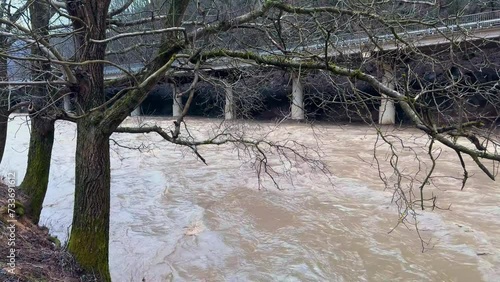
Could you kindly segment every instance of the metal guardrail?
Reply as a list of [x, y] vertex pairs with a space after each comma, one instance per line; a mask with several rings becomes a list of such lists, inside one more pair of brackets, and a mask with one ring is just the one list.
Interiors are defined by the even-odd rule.
[[[120, 65], [120, 67], [130, 72], [134, 73], [140, 71], [144, 66], [144, 64], [142, 63], [129, 63], [131, 64], [126, 64]], [[119, 68], [112, 66], [107, 66], [109, 67], [104, 67], [104, 76], [111, 76], [124, 73]]]
[[[500, 11], [492, 11], [481, 13], [461, 16], [456, 18], [448, 19], [438, 22], [431, 27], [422, 24], [416, 25], [411, 25], [403, 27], [395, 28], [397, 36], [406, 39], [422, 37], [435, 34], [448, 34], [462, 30], [475, 30], [488, 28], [500, 25]], [[361, 44], [372, 42], [372, 40], [378, 40], [382, 42], [386, 41], [395, 40], [395, 35], [391, 33], [387, 33], [387, 27], [373, 33], [372, 37], [367, 36], [366, 32], [362, 32], [339, 35], [336, 43], [341, 47], [346, 47], [354, 45], [363, 45]], [[319, 46], [323, 47], [324, 45], [315, 44], [319, 47]]]
[[[422, 38], [426, 36], [437, 34], [448, 34], [461, 31], [470, 30], [478, 30], [490, 28], [496, 26], [500, 26], [500, 10], [487, 12], [467, 15], [454, 18], [442, 20], [441, 22], [436, 22], [433, 26], [421, 24], [403, 26], [395, 28], [397, 36], [405, 39], [418, 38]], [[374, 39], [382, 43], [397, 39], [393, 33], [387, 33], [387, 28], [376, 30], [371, 36], [367, 36], [366, 32], [348, 33], [337, 35], [335, 44], [341, 48], [348, 48], [354, 46], [360, 46], [367, 43], [372, 43]], [[295, 47], [304, 50], [312, 51], [324, 48], [324, 42], [320, 43], [316, 39], [316, 43], [306, 46]], [[131, 72], [138, 72], [144, 65], [141, 63], [131, 63], [131, 64], [121, 66]], [[111, 76], [118, 75], [122, 73], [117, 67], [106, 67], [104, 71], [105, 76]], [[278, 50], [257, 53], [261, 55], [265, 55], [282, 52]]]

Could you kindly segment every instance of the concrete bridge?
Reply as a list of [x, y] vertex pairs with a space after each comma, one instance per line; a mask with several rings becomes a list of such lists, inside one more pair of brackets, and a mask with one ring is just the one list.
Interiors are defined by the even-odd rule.
[[[369, 36], [364, 32], [334, 35], [330, 40], [328, 57], [360, 55], [364, 58], [370, 57], [377, 53], [405, 48], [409, 46], [423, 50], [451, 43], [481, 41], [500, 38], [500, 10], [476, 14], [466, 15], [457, 18], [444, 20], [433, 25], [415, 25], [402, 27], [393, 33], [387, 33], [387, 29], [376, 31]], [[291, 119], [300, 120], [305, 119], [303, 87], [300, 78], [297, 74], [292, 73], [292, 90]], [[392, 100], [382, 95], [379, 111], [379, 124], [394, 124], [396, 111]], [[225, 58], [211, 61], [201, 67], [209, 72], [254, 66], [254, 64], [240, 61], [236, 64], [228, 62]], [[290, 48], [290, 51], [306, 52], [312, 55], [324, 56], [325, 43], [318, 40], [309, 45]], [[233, 119], [235, 115], [233, 105], [233, 91], [230, 84], [225, 83], [225, 119]], [[393, 67], [388, 63], [381, 62], [383, 73], [381, 81], [390, 87], [395, 88], [394, 80]], [[181, 98], [176, 95], [176, 87], [172, 85], [173, 97], [172, 111], [174, 116], [180, 115], [183, 107]], [[115, 67], [106, 67], [105, 76], [108, 80], [121, 76], [123, 72]], [[120, 66], [133, 73], [140, 71], [144, 66], [141, 62]], [[261, 55], [283, 55], [281, 50], [272, 50], [257, 53]], [[140, 106], [131, 114], [136, 116], [141, 114]]]

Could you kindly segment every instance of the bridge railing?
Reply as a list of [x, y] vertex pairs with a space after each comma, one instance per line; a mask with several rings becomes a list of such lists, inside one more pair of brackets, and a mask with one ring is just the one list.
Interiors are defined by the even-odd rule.
[[[449, 34], [454, 32], [478, 29], [482, 29], [500, 25], [500, 10], [474, 14], [466, 15], [459, 17], [447, 19], [430, 24], [417, 24], [393, 27], [397, 36], [406, 39], [417, 38], [440, 33], [445, 34]], [[374, 40], [380, 43], [395, 40], [395, 34], [389, 33], [389, 29], [386, 27], [374, 30], [371, 30], [370, 35], [365, 32], [343, 33], [342, 34], [332, 35], [330, 39], [339, 50], [370, 43]], [[312, 51], [311, 52], [324, 49], [325, 44], [325, 38], [316, 38], [313, 42], [307, 45], [298, 45], [290, 50]], [[259, 52], [260, 55], [274, 54], [272, 53], [281, 54], [280, 50]]]
[[461, 24], [482, 23], [495, 22], [500, 19], [500, 11], [492, 11], [488, 12], [479, 13], [475, 14], [465, 15], [452, 19], [449, 19], [444, 21], [448, 25], [457, 24]]
[[[422, 37], [440, 33], [445, 34], [449, 34], [455, 32], [469, 30], [485, 29], [495, 26], [500, 26], [500, 10], [487, 12], [467, 15], [446, 19], [430, 24], [418, 24], [396, 27], [394, 27], [397, 36], [407, 39]], [[331, 40], [334, 40], [335, 44], [339, 49], [348, 48], [365, 44], [375, 40], [382, 43], [388, 41], [395, 40], [394, 34], [390, 33], [387, 27], [382, 29], [375, 30], [369, 35], [365, 32], [345, 33], [332, 36]], [[324, 38], [318, 38], [311, 43], [305, 46], [298, 46], [295, 48], [303, 50], [312, 51], [322, 49], [325, 45]], [[105, 67], [105, 76], [114, 76], [122, 73], [118, 68], [112, 67]], [[123, 66], [130, 71], [135, 72], [141, 69], [143, 65], [142, 63], [135, 63]], [[280, 49], [272, 51], [258, 52], [261, 56], [275, 53], [281, 53]]]
[[[419, 24], [397, 27], [394, 28], [398, 36], [406, 39], [410, 38], [421, 37], [438, 33], [448, 33], [455, 32], [459, 30], [481, 29], [490, 27], [500, 25], [500, 11], [491, 11], [482, 13], [467, 15], [443, 20], [434, 24]], [[387, 27], [382, 29], [376, 30], [369, 36], [366, 32], [359, 32], [355, 33], [338, 35], [336, 43], [341, 47], [346, 47], [354, 45], [360, 45], [371, 41], [372, 40], [386, 41], [395, 39], [395, 35], [389, 32]]]

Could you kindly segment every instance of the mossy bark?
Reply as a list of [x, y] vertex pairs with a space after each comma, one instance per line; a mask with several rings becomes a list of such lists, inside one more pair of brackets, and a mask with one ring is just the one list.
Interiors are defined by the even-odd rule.
[[77, 136], [74, 213], [72, 226], [68, 249], [75, 257], [77, 261], [84, 269], [98, 274], [103, 281], [111, 281], [108, 264], [109, 223], [110, 203], [110, 166], [109, 143], [109, 135], [102, 132], [94, 124], [90, 117], [78, 122]]
[[[31, 130], [27, 169], [25, 177], [21, 185], [28, 197], [28, 203], [26, 213], [37, 224], [39, 220], [48, 184], [51, 158], [54, 139], [54, 124], [55, 120], [52, 114], [51, 102], [49, 88], [40, 85], [32, 87], [32, 91], [30, 111]], [[46, 3], [42, 1], [35, 1], [29, 8], [31, 16], [31, 25], [34, 32], [41, 36], [47, 36], [50, 17], [50, 6]], [[51, 80], [51, 65], [47, 62], [31, 62], [31, 71], [34, 80], [46, 81]], [[31, 49], [32, 54], [42, 56], [45, 54], [40, 50], [38, 45], [33, 45]]]
[[[77, 143], [75, 161], [75, 197], [73, 219], [68, 248], [69, 252], [73, 254], [76, 260], [85, 271], [95, 273], [100, 277], [100, 281], [111, 281], [108, 262], [109, 226], [110, 200], [110, 170], [109, 133], [100, 123], [102, 119], [102, 110], [90, 112], [93, 108], [101, 106], [105, 101], [103, 63], [88, 63], [75, 69], [76, 82], [69, 87], [77, 98], [79, 106], [77, 114], [88, 114], [77, 121]], [[100, 40], [106, 38], [107, 16], [110, 0], [83, 1], [77, 5], [67, 5], [67, 11], [76, 20], [72, 21], [73, 29], [82, 31], [75, 34], [76, 51], [75, 58], [79, 61], [92, 61], [105, 59], [106, 44], [90, 41], [89, 38]]]
[[28, 155], [28, 162], [26, 174], [24, 179], [20, 186], [28, 197], [28, 201], [26, 213], [33, 221], [36, 224], [38, 224], [42, 208], [48, 185], [49, 178], [50, 164], [54, 139], [54, 120], [49, 118], [49, 119], [39, 116], [31, 116], [31, 126], [30, 145]]
[[[85, 271], [97, 273], [102, 281], [111, 281], [108, 264], [110, 199], [110, 166], [109, 137], [113, 131], [144, 98], [159, 79], [153, 80], [146, 86], [135, 92], [128, 93], [109, 108], [101, 107], [105, 103], [103, 69], [103, 65], [99, 63], [87, 63], [74, 70], [77, 82], [69, 86], [78, 99], [80, 107], [78, 114], [86, 115], [77, 121], [77, 143], [75, 163], [75, 199], [73, 219], [68, 249]], [[79, 5], [68, 5], [68, 13], [77, 20], [72, 21], [74, 29], [83, 31], [75, 35], [77, 61], [90, 61], [103, 60], [105, 56], [106, 44], [89, 41], [88, 38], [99, 40], [106, 38], [106, 17], [109, 4], [109, 0], [83, 2]], [[171, 26], [170, 21], [179, 22], [190, 0], [176, 0], [171, 2], [169, 16], [166, 25]], [[175, 45], [156, 58], [152, 68], [153, 72], [168, 62], [174, 53], [182, 48], [173, 44], [179, 41], [175, 36], [173, 43], [169, 42], [166, 46]]]
[[[6, 143], [8, 124], [8, 118], [9, 114], [8, 109], [8, 102], [7, 91], [4, 89], [0, 89], [0, 162], [2, 161]], [[7, 80], [7, 57], [0, 57], [0, 80]], [[5, 46], [5, 38], [2, 36], [0, 36], [0, 49], [4, 50]]]
[[7, 136], [8, 124], [8, 118], [9, 114], [8, 109], [6, 106], [0, 105], [0, 163], [1, 163], [5, 149]]

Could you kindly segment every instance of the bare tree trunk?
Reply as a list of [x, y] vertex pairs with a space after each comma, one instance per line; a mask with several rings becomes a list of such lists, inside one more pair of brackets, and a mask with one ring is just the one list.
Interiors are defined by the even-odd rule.
[[30, 145], [28, 155], [28, 163], [26, 175], [20, 187], [24, 190], [28, 198], [26, 214], [32, 219], [36, 225], [39, 221], [40, 216], [42, 209], [43, 203], [47, 189], [49, 176], [51, 156], [54, 138], [54, 120], [51, 118], [45, 118], [42, 116], [31, 116], [31, 130]]
[[[9, 114], [8, 109], [8, 96], [7, 98], [8, 93], [5, 89], [1, 89], [0, 92], [0, 151], [0, 162], [2, 161], [5, 148], [7, 135], [8, 125], [8, 118]], [[6, 57], [0, 57], [0, 80], [7, 80], [7, 61]], [[5, 47], [4, 40], [3, 36], [0, 36], [0, 50], [7, 50], [3, 47]]]
[[[86, 64], [76, 74], [79, 83], [72, 86], [72, 91], [76, 93], [83, 111], [89, 114], [77, 121], [77, 136], [75, 186], [75, 203], [72, 227], [68, 249], [84, 269], [98, 274], [103, 281], [110, 281], [108, 260], [110, 201], [110, 168], [109, 137], [113, 131], [145, 97], [125, 96], [113, 106], [119, 114], [114, 114], [112, 109], [106, 111], [102, 109], [89, 113], [89, 110], [101, 106], [105, 101], [104, 89], [103, 68], [102, 64]], [[104, 60], [106, 45], [102, 43], [89, 42], [87, 38], [100, 39], [105, 39], [106, 21], [106, 13], [110, 0], [102, 1], [95, 0], [79, 6], [70, 6], [68, 11], [70, 15], [83, 21], [73, 21], [75, 30], [86, 30], [76, 35], [77, 43], [77, 50], [82, 50], [79, 56], [79, 61], [98, 60]], [[168, 23], [179, 23], [190, 0], [176, 0], [171, 3], [167, 26], [176, 26]], [[164, 65], [170, 59], [171, 53], [161, 54], [155, 61], [153, 71]], [[143, 89], [146, 94], [149, 89]]]
[[[4, 87], [6, 88], [0, 89], [0, 162], [2, 161], [6, 143], [8, 124], [8, 117], [11, 112], [10, 109], [10, 104], [8, 87]], [[6, 19], [11, 22], [16, 22], [21, 16], [25, 10], [25, 6], [15, 11], [13, 15], [10, 14], [11, 10], [10, 6], [10, 0], [8, 5], [6, 0], [0, 0], [0, 19]], [[0, 56], [0, 81], [4, 81], [8, 80], [7, 56]], [[12, 41], [9, 42], [9, 36], [4, 35], [0, 35], [0, 49], [3, 52], [8, 52], [10, 45]], [[0, 30], [5, 31], [9, 31], [12, 27], [7, 24], [3, 23], [0, 26]]]
[[[77, 120], [77, 144], [75, 160], [75, 197], [73, 219], [68, 249], [74, 256], [84, 270], [95, 273], [100, 277], [100, 281], [111, 281], [108, 263], [109, 227], [110, 205], [110, 176], [109, 131], [101, 123], [103, 116], [103, 109], [90, 112], [92, 108], [101, 106], [105, 101], [103, 64], [91, 63], [83, 66], [75, 71], [77, 83], [71, 86], [72, 92], [76, 94], [80, 107], [78, 114], [85, 113], [89, 114]], [[81, 20], [73, 20], [73, 28], [84, 31], [75, 35], [78, 61], [101, 60], [105, 58], [106, 43], [89, 42], [89, 38], [100, 40], [106, 38], [106, 18], [110, 0], [91, 0], [78, 5], [68, 5], [68, 12], [72, 16]]]
[[[26, 174], [21, 186], [28, 196], [27, 210], [27, 214], [36, 225], [39, 221], [45, 195], [47, 190], [49, 177], [51, 156], [54, 139], [54, 126], [55, 118], [51, 116], [50, 96], [49, 90], [43, 86], [36, 86], [32, 89], [34, 94], [31, 103], [30, 119], [32, 128], [30, 139], [30, 145], [28, 155], [28, 162]], [[35, 1], [30, 5], [31, 23], [34, 32], [41, 36], [47, 36], [50, 17], [50, 5], [41, 1]], [[32, 63], [32, 70], [33, 80], [50, 80], [50, 63]], [[32, 53], [38, 55], [43, 55], [36, 45], [32, 47]]]
[[0, 162], [2, 161], [4, 152], [5, 150], [6, 141], [8, 128], [8, 119], [9, 115], [8, 108], [7, 106], [1, 105], [0, 108]]
[[91, 119], [86, 119], [78, 122], [76, 157], [75, 192], [75, 200], [73, 221], [68, 249], [73, 254], [80, 265], [85, 269], [97, 273], [103, 281], [111, 281], [108, 264], [109, 227], [110, 205], [110, 169], [109, 136], [96, 128]]

